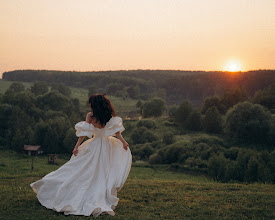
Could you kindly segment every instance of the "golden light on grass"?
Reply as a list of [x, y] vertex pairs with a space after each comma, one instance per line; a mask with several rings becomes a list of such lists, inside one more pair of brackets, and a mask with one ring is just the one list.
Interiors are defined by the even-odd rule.
[[224, 66], [224, 71], [233, 72], [237, 72], [242, 71], [242, 66], [240, 62], [241, 61], [235, 60], [229, 60]]

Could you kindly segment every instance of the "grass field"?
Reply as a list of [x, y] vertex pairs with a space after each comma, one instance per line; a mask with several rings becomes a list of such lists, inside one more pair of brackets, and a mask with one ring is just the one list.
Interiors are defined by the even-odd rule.
[[[143, 164], [133, 164], [129, 177], [121, 191], [118, 194], [120, 201], [116, 209], [116, 216], [99, 216], [98, 219], [275, 219], [275, 185], [261, 184], [218, 183], [211, 180], [204, 176], [192, 175], [181, 173], [175, 173], [168, 170], [164, 167], [149, 167]], [[27, 219], [92, 219], [92, 217], [74, 216], [67, 216], [47, 209], [40, 205], [34, 193], [29, 186], [29, 184], [39, 179], [49, 172], [55, 170], [69, 159], [71, 156], [61, 155], [58, 159], [59, 165], [48, 165], [46, 156], [39, 156], [34, 159], [34, 171], [30, 173], [31, 159], [26, 155], [17, 154], [10, 151], [0, 151], [0, 220], [17, 219], [15, 220]]]

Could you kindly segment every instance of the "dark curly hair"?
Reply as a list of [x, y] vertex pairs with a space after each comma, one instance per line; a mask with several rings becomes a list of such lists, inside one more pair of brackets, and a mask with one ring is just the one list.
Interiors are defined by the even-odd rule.
[[101, 126], [105, 126], [108, 121], [109, 121], [111, 117], [115, 116], [115, 110], [109, 99], [104, 96], [107, 94], [96, 94], [90, 96], [88, 101], [90, 105], [92, 110], [93, 110], [93, 114], [92, 118], [95, 118], [97, 123], [98, 122], [99, 122]]

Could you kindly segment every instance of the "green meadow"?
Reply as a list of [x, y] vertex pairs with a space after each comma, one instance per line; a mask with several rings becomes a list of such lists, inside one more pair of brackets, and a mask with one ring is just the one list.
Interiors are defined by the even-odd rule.
[[[220, 183], [209, 179], [205, 176], [170, 171], [166, 166], [152, 166], [137, 161], [133, 164], [128, 178], [123, 188], [118, 194], [120, 201], [115, 210], [116, 214], [114, 217], [105, 215], [97, 217], [100, 219], [275, 219], [275, 189], [274, 185], [257, 183], [253, 184], [227, 183]], [[31, 158], [26, 155], [17, 153], [10, 151], [1, 151], [0, 158], [0, 220], [19, 219], [92, 219], [94, 217], [74, 216], [66, 216], [41, 206], [36, 197], [29, 184], [41, 178], [48, 173], [55, 170], [69, 160], [70, 155], [59, 155], [58, 161], [58, 165], [48, 165], [46, 155], [40, 155], [34, 158], [34, 169], [31, 173]]]

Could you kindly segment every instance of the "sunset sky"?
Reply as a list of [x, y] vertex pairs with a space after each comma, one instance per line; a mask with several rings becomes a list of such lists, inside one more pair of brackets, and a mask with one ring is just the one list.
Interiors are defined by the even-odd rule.
[[113, 70], [148, 69], [201, 70], [228, 70], [228, 66], [237, 64], [242, 71], [260, 69], [275, 69], [275, 0], [232, 0], [228, 1], [218, 0], [0, 0], [0, 75], [6, 71], [25, 69], [69, 70], [82, 71]]

